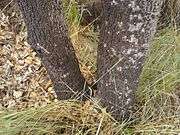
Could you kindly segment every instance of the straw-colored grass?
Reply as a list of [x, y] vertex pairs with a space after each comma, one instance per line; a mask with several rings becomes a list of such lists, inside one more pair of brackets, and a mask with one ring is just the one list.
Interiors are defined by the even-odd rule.
[[[98, 102], [92, 99], [84, 103], [81, 103], [77, 101], [60, 101], [56, 103], [53, 103], [47, 106], [35, 109], [31, 108], [20, 111], [6, 111], [0, 112], [0, 135], [57, 135], [61, 134], [66, 135], [118, 135], [122, 134], [127, 135], [166, 135], [179, 134], [180, 132], [180, 90], [180, 36], [176, 30], [169, 28], [158, 32], [150, 48], [148, 55], [141, 77], [138, 91], [137, 92], [137, 99], [135, 107], [135, 112], [132, 113], [133, 120], [125, 121], [119, 123], [112, 118], [106, 111], [105, 109], [98, 106]], [[79, 14], [76, 9], [76, 6], [72, 6], [68, 9], [68, 17], [70, 26], [70, 33], [72, 41], [76, 50], [79, 61], [80, 61], [81, 69], [86, 77], [91, 83], [93, 80], [94, 74], [96, 70], [96, 54], [98, 38], [98, 33], [93, 32], [91, 25], [82, 28], [79, 24]]]

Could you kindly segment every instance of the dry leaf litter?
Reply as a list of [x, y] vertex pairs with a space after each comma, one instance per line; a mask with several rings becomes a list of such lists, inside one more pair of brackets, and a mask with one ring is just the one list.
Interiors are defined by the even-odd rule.
[[[0, 11], [0, 109], [6, 108], [13, 109], [21, 109], [29, 107], [35, 107], [44, 106], [49, 103], [57, 101], [55, 92], [54, 92], [51, 80], [49, 78], [45, 69], [42, 65], [40, 60], [27, 42], [27, 34], [26, 30], [25, 25], [16, 5], [12, 7], [13, 3], [9, 8], [2, 11]], [[80, 63], [80, 67], [82, 72], [89, 83], [93, 83], [95, 79], [96, 63], [96, 51], [97, 46], [96, 42], [92, 41], [92, 39], [88, 39], [81, 35], [73, 34], [71, 38], [77, 54]]]
[[49, 78], [45, 69], [41, 64], [41, 60], [37, 57], [35, 52], [31, 49], [29, 44], [28, 44], [26, 39], [27, 35], [24, 24], [22, 20], [14, 10], [11, 10], [9, 14], [7, 13], [0, 12], [0, 107], [1, 109], [5, 107], [11, 109], [15, 108], [20, 109], [27, 107], [34, 107], [43, 106], [51, 102], [56, 100], [55, 94], [53, 90], [52, 84]]

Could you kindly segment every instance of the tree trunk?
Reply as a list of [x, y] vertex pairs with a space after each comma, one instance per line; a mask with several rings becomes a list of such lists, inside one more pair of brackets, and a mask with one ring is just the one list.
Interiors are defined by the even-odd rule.
[[17, 0], [17, 2], [23, 15], [27, 27], [28, 35], [28, 41], [32, 48], [36, 51], [38, 55], [41, 59], [43, 64], [47, 70], [49, 75], [51, 79], [54, 84], [54, 88], [57, 95], [58, 99], [63, 99], [76, 98], [82, 97], [84, 88], [85, 80], [80, 71], [77, 59], [69, 37], [67, 28], [63, 14], [62, 8], [62, 4], [61, 0]]
[[99, 98], [103, 106], [107, 107], [107, 110], [111, 112], [116, 119], [119, 120], [129, 117], [129, 115], [132, 110], [132, 106], [134, 103], [134, 95], [137, 88], [140, 74], [143, 66], [147, 51], [149, 47], [149, 43], [155, 32], [159, 13], [161, 8], [161, 0], [105, 0], [102, 1], [103, 5], [102, 24], [102, 28], [100, 34], [100, 43], [98, 47], [98, 75], [99, 79], [98, 86], [98, 91], [97, 95]]
[[[169, 25], [173, 25], [176, 24], [179, 28], [180, 24], [180, 0], [164, 0], [163, 5], [161, 11], [161, 15], [158, 24], [158, 29], [162, 29], [169, 26]], [[94, 23], [95, 27], [100, 26], [101, 24], [101, 20], [96, 18], [99, 17], [101, 15], [102, 9], [102, 1], [100, 0], [94, 0], [90, 3], [87, 2], [83, 0], [84, 1], [78, 1], [78, 5], [79, 3], [80, 7], [83, 7], [84, 13], [82, 14], [82, 18], [83, 18], [81, 22], [82, 25], [86, 25], [90, 23], [96, 19], [97, 19]]]

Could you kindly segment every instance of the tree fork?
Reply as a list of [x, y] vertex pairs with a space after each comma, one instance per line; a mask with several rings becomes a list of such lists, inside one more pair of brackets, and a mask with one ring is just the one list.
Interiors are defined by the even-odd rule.
[[58, 98], [60, 100], [72, 98], [81, 98], [85, 99], [86, 93], [85, 91], [87, 87], [85, 80], [80, 71], [77, 58], [76, 58], [74, 50], [72, 44], [68, 35], [68, 30], [65, 21], [63, 13], [62, 4], [62, 0], [17, 0], [18, 5], [23, 15], [24, 20], [27, 27], [28, 37], [28, 42], [31, 46], [37, 53], [46, 69], [54, 85], [54, 88]]

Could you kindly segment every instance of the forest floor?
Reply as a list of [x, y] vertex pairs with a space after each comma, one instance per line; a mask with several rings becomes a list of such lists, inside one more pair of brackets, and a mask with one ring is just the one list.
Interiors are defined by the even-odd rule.
[[[40, 60], [36, 55], [36, 54], [30, 47], [27, 42], [27, 34], [25, 26], [21, 17], [17, 11], [11, 8], [0, 13], [0, 135], [56, 135], [60, 134], [69, 135], [109, 135], [120, 134], [131, 135], [136, 134], [149, 135], [166, 134], [168, 135], [180, 133], [180, 77], [180, 36], [177, 29], [169, 28], [164, 29], [158, 32], [150, 48], [142, 74], [141, 79], [137, 93], [137, 99], [134, 112], [129, 120], [119, 123], [112, 118], [110, 114], [107, 113], [105, 109], [100, 107], [95, 99], [91, 99], [84, 104], [74, 100], [70, 101], [57, 101], [56, 96], [53, 90], [52, 84], [45, 69], [42, 65]], [[68, 14], [70, 35], [80, 63], [80, 67], [83, 74], [90, 84], [96, 81], [96, 60], [98, 40], [99, 33], [94, 31], [93, 25], [80, 26], [78, 22], [77, 16], [72, 16], [72, 14]], [[70, 12], [69, 9], [67, 13], [76, 12], [74, 6]]]

